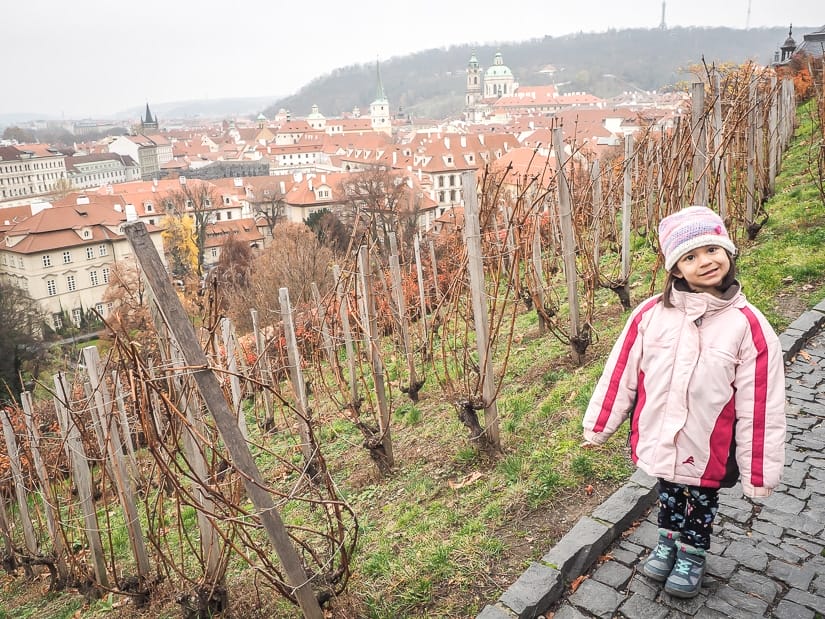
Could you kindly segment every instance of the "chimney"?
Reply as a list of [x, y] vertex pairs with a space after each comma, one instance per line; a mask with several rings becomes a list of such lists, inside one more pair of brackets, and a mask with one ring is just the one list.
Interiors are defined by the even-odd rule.
[[450, 138], [446, 136], [444, 138], [444, 144], [445, 148], [449, 150], [450, 148]]
[[76, 198], [76, 205], [88, 205], [90, 204], [90, 200], [87, 196], [83, 195], [81, 195]]
[[280, 181], [279, 186], [281, 194], [285, 194], [286, 192], [285, 183], [284, 181]]
[[153, 187], [157, 187], [158, 183], [158, 179], [156, 178], [154, 179], [153, 180]]
[[467, 146], [467, 140], [466, 135], [461, 135], [460, 140], [460, 144], [462, 148], [466, 148]]
[[308, 188], [310, 191], [314, 191], [313, 183], [312, 179], [308, 179]]
[[326, 176], [327, 175], [323, 174], [321, 176], [321, 182], [322, 184], [326, 184]]
[[397, 165], [397, 151], [393, 151], [392, 154], [392, 164], [393, 166]]
[[156, 193], [156, 189], [157, 189], [155, 185], [153, 185], [152, 188], [152, 193]]
[[137, 215], [136, 210], [133, 204], [126, 204], [125, 209], [126, 217], [126, 221], [129, 222], [137, 221], [138, 219]]
[[484, 146], [484, 135], [480, 133], [478, 135], [478, 139], [481, 145]]
[[120, 204], [117, 203], [113, 205], [113, 207], [114, 211], [118, 212], [122, 212], [122, 208]]

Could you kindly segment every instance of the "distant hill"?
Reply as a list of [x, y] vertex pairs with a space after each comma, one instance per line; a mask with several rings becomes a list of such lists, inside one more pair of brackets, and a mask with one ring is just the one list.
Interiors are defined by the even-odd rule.
[[[519, 83], [525, 85], [559, 84], [563, 92], [586, 91], [599, 96], [610, 96], [635, 88], [646, 90], [661, 90], [691, 79], [682, 69], [703, 59], [709, 64], [729, 62], [740, 63], [749, 59], [762, 64], [771, 62], [775, 51], [787, 36], [787, 27], [742, 30], [726, 28], [690, 28], [613, 30], [602, 33], [582, 33], [516, 42], [473, 46], [463, 45], [424, 51], [383, 61], [380, 65], [381, 78], [393, 112], [401, 108], [414, 116], [440, 118], [460, 115], [463, 107], [467, 63], [474, 48], [482, 69], [491, 66], [496, 51], [501, 51], [506, 65], [510, 67]], [[363, 113], [368, 113], [368, 106], [376, 97], [377, 85], [375, 64], [363, 64], [344, 67], [315, 79], [293, 95], [280, 99], [263, 111], [270, 118], [282, 107], [299, 117], [309, 114], [312, 105], [317, 104], [323, 115], [337, 116], [358, 106]], [[794, 33], [800, 41], [803, 34], [817, 29], [796, 27]], [[548, 73], [548, 65], [556, 70], [555, 74]]]
[[[201, 117], [208, 118], [215, 118], [252, 115], [256, 116], [266, 106], [278, 98], [278, 94], [271, 96], [222, 98], [168, 102], [148, 102], [152, 113], [160, 117], [161, 123], [165, 120], [174, 119], [188, 119]], [[145, 105], [140, 107], [130, 108], [116, 114], [116, 118], [136, 118], [142, 116], [145, 111]]]

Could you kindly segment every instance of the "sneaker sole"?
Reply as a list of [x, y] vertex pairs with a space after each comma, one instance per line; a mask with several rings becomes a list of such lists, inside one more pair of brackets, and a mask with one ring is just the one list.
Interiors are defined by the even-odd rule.
[[670, 588], [666, 585], [664, 588], [665, 592], [672, 596], [684, 599], [687, 599], [695, 597], [700, 593], [701, 586], [695, 590], [690, 591]]
[[655, 581], [659, 582], [663, 582], [667, 580], [669, 573], [663, 573], [654, 571], [649, 569], [646, 564], [642, 569], [642, 573], [649, 578]]

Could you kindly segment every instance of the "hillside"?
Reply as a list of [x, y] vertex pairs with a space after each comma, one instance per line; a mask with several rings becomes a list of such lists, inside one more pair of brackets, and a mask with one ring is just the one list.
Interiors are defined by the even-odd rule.
[[[490, 65], [496, 52], [501, 51], [506, 65], [512, 69], [517, 81], [524, 85], [559, 84], [564, 92], [584, 90], [600, 96], [611, 96], [634, 87], [649, 90], [666, 88], [688, 78], [682, 69], [705, 58], [706, 62], [742, 62], [749, 59], [765, 64], [772, 60], [774, 52], [787, 36], [787, 27], [757, 29], [703, 28], [641, 29], [613, 30], [601, 33], [582, 33], [516, 42], [453, 46], [446, 48], [425, 50], [414, 54], [382, 61], [380, 67], [382, 81], [393, 111], [403, 110], [417, 117], [448, 117], [460, 114], [463, 104], [467, 63], [474, 49], [483, 68]], [[265, 115], [272, 116], [282, 107], [299, 116], [308, 114], [313, 104], [317, 104], [324, 115], [334, 116], [349, 112], [357, 105], [363, 112], [376, 97], [376, 67], [371, 63], [344, 67], [315, 79], [293, 95], [280, 99], [263, 111]], [[797, 38], [814, 29], [801, 27]], [[546, 70], [555, 67], [554, 76]]]

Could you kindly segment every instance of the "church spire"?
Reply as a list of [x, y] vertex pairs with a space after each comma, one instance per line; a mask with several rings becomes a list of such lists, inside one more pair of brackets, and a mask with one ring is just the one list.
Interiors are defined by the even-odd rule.
[[380, 68], [378, 60], [376, 60], [377, 89], [376, 97], [376, 101], [386, 101], [387, 99], [383, 85], [380, 72]]

